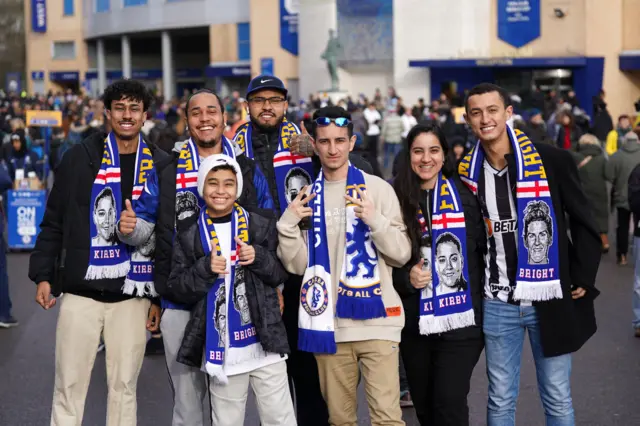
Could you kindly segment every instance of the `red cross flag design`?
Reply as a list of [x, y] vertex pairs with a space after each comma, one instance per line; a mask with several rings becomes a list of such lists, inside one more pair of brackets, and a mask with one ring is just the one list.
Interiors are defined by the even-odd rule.
[[465, 226], [464, 213], [442, 213], [444, 214], [434, 215], [432, 221], [432, 228], [436, 229], [461, 228]]
[[519, 182], [517, 186], [517, 194], [518, 198], [530, 198], [549, 197], [550, 195], [548, 181], [546, 180], [542, 180], [538, 181]]
[[197, 186], [197, 172], [191, 172], [189, 173], [182, 173], [178, 174], [176, 180], [177, 188], [180, 189], [188, 188]]
[[301, 155], [293, 154], [290, 151], [286, 150], [285, 151], [281, 151], [277, 153], [274, 157], [274, 166], [289, 165], [293, 165], [303, 163], [307, 163], [312, 162], [312, 157], [306, 157]]

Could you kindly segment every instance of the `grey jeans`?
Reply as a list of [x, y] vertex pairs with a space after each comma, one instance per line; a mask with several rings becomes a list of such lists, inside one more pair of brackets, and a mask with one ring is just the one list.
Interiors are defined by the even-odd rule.
[[207, 426], [211, 424], [210, 404], [208, 396], [208, 387], [206, 374], [198, 369], [179, 363], [176, 359], [183, 337], [185, 329], [190, 317], [190, 312], [176, 309], [165, 309], [163, 313], [160, 326], [164, 343], [166, 361], [173, 392], [174, 402], [172, 426]]

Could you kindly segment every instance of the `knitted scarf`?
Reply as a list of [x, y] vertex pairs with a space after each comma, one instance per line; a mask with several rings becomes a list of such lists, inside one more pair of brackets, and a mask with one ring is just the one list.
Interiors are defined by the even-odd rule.
[[[278, 197], [281, 213], [284, 213], [290, 202], [294, 200], [304, 185], [311, 185], [314, 172], [312, 158], [294, 154], [292, 154], [289, 148], [290, 136], [301, 133], [295, 124], [289, 122], [285, 119], [282, 123], [279, 130], [280, 136], [277, 151], [273, 159], [274, 168], [278, 193]], [[249, 158], [254, 159], [252, 143], [252, 126], [250, 122], [244, 124], [239, 128], [234, 140], [240, 151]]]
[[[562, 289], [560, 283], [557, 233], [558, 229], [545, 169], [542, 161], [533, 144], [524, 133], [507, 126], [507, 130], [512, 149], [516, 157], [517, 179], [516, 185], [518, 221], [517, 226], [520, 231], [518, 237], [518, 262], [516, 276], [516, 287], [514, 291], [514, 300], [543, 301], [562, 297]], [[475, 146], [463, 159], [459, 165], [459, 173], [461, 178], [474, 194], [478, 195], [478, 184], [485, 159], [485, 153], [479, 140]]]
[[[310, 232], [308, 240], [308, 262], [301, 289], [299, 313], [299, 350], [317, 353], [335, 353], [334, 318], [330, 259], [328, 249], [324, 205], [324, 180], [322, 170], [314, 183], [313, 192], [317, 194], [313, 201], [313, 228]], [[346, 203], [346, 242], [341, 274], [337, 292], [336, 317], [358, 320], [386, 317], [386, 310], [382, 300], [376, 248], [371, 238], [369, 227], [360, 219], [356, 217], [353, 204]], [[346, 194], [358, 199], [356, 187], [366, 190], [363, 172], [350, 164], [346, 186]]]
[[[455, 185], [440, 173], [435, 187], [432, 210], [433, 214], [431, 225], [435, 251], [430, 246], [421, 248], [421, 254], [425, 262], [424, 267], [432, 270], [432, 285], [421, 290], [419, 328], [422, 335], [439, 333], [474, 325], [475, 320], [468, 275], [466, 257], [466, 232], [464, 215], [460, 198]], [[421, 210], [418, 210], [418, 221], [421, 227], [423, 240], [429, 238], [429, 229]]]
[[[208, 374], [224, 383], [229, 382], [224, 372], [224, 365], [233, 365], [265, 355], [260, 343], [255, 327], [251, 319], [247, 300], [243, 267], [238, 265], [235, 236], [239, 237], [244, 243], [249, 243], [249, 214], [236, 203], [233, 210], [231, 222], [231, 244], [229, 256], [230, 273], [229, 278], [229, 289], [225, 284], [225, 276], [219, 276], [213, 284], [207, 295], [207, 315], [205, 349], [206, 361], [205, 367]], [[223, 254], [213, 221], [207, 214], [206, 209], [202, 209], [198, 221], [199, 233], [205, 256], [215, 252], [219, 257]]]
[[[151, 237], [147, 243], [137, 248], [127, 246], [118, 240], [115, 227], [122, 208], [122, 202], [120, 160], [115, 134], [110, 133], [105, 140], [105, 146], [100, 169], [94, 181], [92, 189], [92, 201], [90, 209], [90, 221], [91, 243], [89, 263], [85, 278], [89, 280], [104, 279], [112, 279], [126, 277], [122, 290], [124, 294], [143, 296], [157, 296], [153, 284], [153, 254], [155, 247], [155, 238]], [[152, 153], [140, 135], [135, 163], [134, 182], [131, 201], [134, 208], [136, 201], [140, 196], [148, 175], [154, 168]]]
[[[183, 220], [191, 216], [199, 214], [200, 210], [204, 205], [204, 200], [201, 199], [197, 191], [197, 179], [200, 162], [200, 158], [197, 145], [191, 138], [182, 146], [179, 156], [176, 172], [176, 220]], [[231, 143], [226, 137], [222, 136], [222, 153], [236, 159], [235, 152]]]

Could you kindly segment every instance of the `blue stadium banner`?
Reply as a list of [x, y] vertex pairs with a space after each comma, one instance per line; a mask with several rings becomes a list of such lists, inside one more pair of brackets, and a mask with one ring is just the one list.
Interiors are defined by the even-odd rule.
[[46, 0], [31, 0], [32, 27], [32, 32], [45, 33], [47, 29], [47, 23]]
[[17, 72], [6, 72], [6, 88], [7, 92], [21, 93], [21, 73]]
[[299, 0], [280, 0], [280, 44], [282, 48], [296, 56], [298, 55], [298, 24], [299, 4]]
[[273, 58], [268, 57], [270, 58], [261, 58], [260, 63], [261, 71], [261, 75], [274, 75], [274, 62]]
[[498, 38], [516, 48], [522, 47], [541, 36], [541, 13], [540, 0], [497, 0], [498, 14]]
[[18, 191], [7, 191], [8, 199], [8, 244], [10, 249], [31, 249], [35, 246], [36, 238], [40, 231], [40, 227], [44, 214], [46, 202], [46, 191], [42, 190], [22, 190]]

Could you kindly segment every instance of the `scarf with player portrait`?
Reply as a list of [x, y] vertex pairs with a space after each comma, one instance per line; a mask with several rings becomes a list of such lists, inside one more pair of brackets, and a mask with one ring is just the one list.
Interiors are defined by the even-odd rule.
[[[236, 236], [245, 243], [249, 243], [249, 214], [235, 202], [231, 220], [231, 245], [228, 260], [229, 269], [228, 289], [224, 275], [219, 275], [207, 295], [207, 315], [205, 345], [205, 369], [209, 375], [216, 378], [222, 383], [227, 383], [228, 379], [224, 372], [224, 365], [235, 365], [247, 360], [265, 356], [249, 311], [244, 274], [244, 268], [238, 264]], [[214, 252], [221, 257], [223, 253], [216, 231], [216, 226], [207, 213], [206, 209], [202, 209], [198, 222], [199, 234], [205, 256]]]
[[[153, 254], [155, 247], [155, 239], [153, 234], [148, 243], [136, 248], [128, 246], [118, 240], [116, 233], [117, 220], [122, 210], [121, 173], [118, 147], [114, 134], [110, 133], [105, 140], [105, 145], [100, 169], [93, 183], [91, 199], [90, 218], [91, 243], [89, 265], [85, 276], [87, 280], [126, 278], [122, 290], [124, 294], [142, 296], [157, 296], [153, 283]], [[133, 207], [141, 194], [148, 175], [154, 168], [152, 152], [140, 134], [135, 163], [134, 182], [131, 200]]]
[[[345, 250], [339, 282], [337, 286], [337, 295], [333, 296], [329, 251], [328, 251], [324, 201], [324, 180], [322, 170], [314, 183], [313, 191], [316, 195], [312, 202], [313, 214], [312, 219], [313, 227], [307, 237], [308, 261], [301, 288], [299, 314], [299, 339], [298, 346], [300, 350], [316, 353], [335, 353], [337, 348], [334, 333], [334, 320], [333, 299], [337, 297], [335, 317], [364, 320], [387, 316], [381, 293], [377, 252], [368, 226], [355, 215], [355, 204], [347, 202], [345, 211], [346, 219], [346, 237]], [[363, 172], [350, 164], [346, 184], [346, 194], [354, 198], [359, 198], [356, 187], [365, 192], [366, 188]]]
[[475, 318], [468, 276], [468, 269], [466, 259], [466, 232], [464, 215], [460, 198], [457, 189], [454, 184], [443, 176], [440, 171], [435, 187], [432, 207], [431, 233], [420, 208], [418, 211], [418, 220], [422, 234], [422, 241], [428, 241], [428, 246], [421, 247], [421, 256], [424, 261], [423, 269], [432, 270], [432, 283], [420, 291], [419, 328], [421, 334], [426, 335], [440, 333], [475, 325]]
[[[197, 191], [197, 179], [199, 167], [201, 163], [197, 145], [191, 138], [182, 145], [179, 155], [176, 171], [176, 220], [182, 220], [194, 215], [198, 215], [204, 204]], [[231, 143], [223, 134], [222, 139], [222, 153], [235, 159], [236, 155]]]
[[[280, 136], [277, 150], [274, 156], [273, 161], [281, 215], [286, 209], [291, 201], [293, 201], [304, 186], [310, 185], [312, 181], [311, 177], [314, 173], [313, 162], [312, 158], [291, 153], [289, 143], [291, 136], [297, 134], [301, 134], [299, 128], [294, 124], [284, 119], [280, 127], [279, 132]], [[252, 145], [252, 124], [249, 122], [244, 124], [239, 128], [234, 140], [240, 151], [249, 158], [254, 159], [254, 155]]]
[[[557, 233], [558, 229], [545, 169], [541, 157], [528, 137], [521, 130], [514, 130], [507, 124], [507, 130], [512, 149], [515, 155], [517, 171], [516, 191], [518, 220], [517, 224], [519, 232], [517, 241], [518, 253], [516, 284], [513, 295], [514, 300], [541, 301], [563, 298], [560, 282]], [[485, 153], [479, 140], [475, 146], [463, 159], [459, 165], [459, 176], [476, 196], [485, 158]]]

